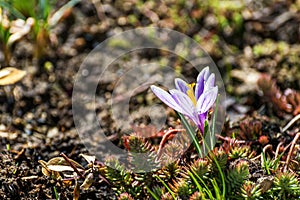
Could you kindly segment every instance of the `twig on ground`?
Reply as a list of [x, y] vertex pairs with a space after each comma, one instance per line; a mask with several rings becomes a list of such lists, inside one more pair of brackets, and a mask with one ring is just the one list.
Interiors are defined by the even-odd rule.
[[295, 137], [291, 143], [290, 150], [287, 157], [284, 169], [284, 171], [287, 171], [289, 163], [291, 159], [295, 145], [300, 136], [300, 132], [298, 132]]
[[183, 132], [187, 130], [184, 129], [171, 129], [167, 130], [163, 136], [163, 137], [159, 145], [158, 152], [157, 151], [158, 157], [158, 159], [160, 159], [162, 152], [162, 150], [165, 144], [169, 138], [170, 135], [175, 133], [178, 132]]
[[[272, 146], [273, 145], [270, 144], [266, 145], [263, 149], [263, 153], [265, 154], [268, 149], [271, 149], [272, 151]], [[272, 153], [274, 153], [273, 150]]]
[[261, 154], [257, 156], [249, 160], [254, 161], [261, 158]]
[[[281, 141], [277, 146], [275, 154], [275, 160], [278, 156], [279, 153], [280, 147], [285, 143]], [[284, 151], [283, 150], [283, 152], [284, 152]]]
[[216, 136], [217, 138], [227, 142], [239, 144], [245, 144], [248, 142], [243, 140], [238, 140], [227, 137], [224, 137], [220, 135], [216, 134]]
[[[265, 156], [266, 154], [266, 152], [269, 148], [270, 149], [272, 150], [272, 146], [273, 145], [269, 144], [267, 145], [263, 148], [263, 152]], [[260, 155], [262, 165], [264, 165], [264, 156], [261, 156]], [[271, 152], [274, 153], [273, 151]]]
[[300, 114], [296, 115], [284, 128], [282, 128], [281, 132], [283, 133], [289, 129], [296, 121], [300, 119]]
[[81, 178], [85, 179], [84, 175], [79, 172], [79, 171], [69, 159], [64, 153], [59, 154], [66, 160], [66, 162], [70, 163], [69, 164], [74, 170]]
[[32, 175], [32, 176], [21, 177], [22, 180], [30, 180], [39, 178], [39, 176]]

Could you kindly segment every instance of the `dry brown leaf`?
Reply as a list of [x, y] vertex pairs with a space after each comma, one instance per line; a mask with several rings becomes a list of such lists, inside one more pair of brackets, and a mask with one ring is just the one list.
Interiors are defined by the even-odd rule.
[[[42, 160], [37, 161], [42, 165], [42, 172], [45, 176], [52, 177], [56, 179], [62, 178], [61, 177], [59, 173], [60, 172], [70, 171], [73, 172], [74, 170], [64, 158], [60, 157], [55, 157], [46, 162]], [[76, 167], [78, 171], [84, 171], [84, 169], [80, 164], [75, 161], [71, 159], [68, 160]]]
[[64, 165], [47, 165], [48, 169], [52, 171], [62, 172], [67, 171], [72, 171], [73, 173], [74, 169], [72, 167]]
[[21, 70], [11, 67], [7, 67], [0, 70], [0, 84], [1, 86], [14, 84], [19, 81], [26, 75], [26, 71]]
[[89, 164], [92, 163], [94, 163], [96, 159], [96, 158], [97, 157], [84, 154], [80, 154], [80, 156], [84, 158]]
[[[54, 165], [70, 166], [68, 162], [62, 157], [55, 157], [51, 159], [47, 162], [47, 166]], [[75, 161], [71, 159], [69, 159], [70, 163], [71, 161], [73, 165], [77, 168], [84, 170], [84, 167], [83, 167], [78, 163]]]
[[7, 43], [9, 47], [10, 46], [17, 41], [29, 33], [33, 25], [34, 25], [35, 21], [33, 18], [28, 18], [26, 21], [21, 19], [17, 19], [17, 20], [11, 22], [10, 27], [11, 25], [10, 30], [11, 35], [9, 38]]
[[46, 162], [42, 160], [37, 161], [42, 165], [42, 172], [45, 176], [49, 177], [53, 177], [55, 179], [60, 179], [61, 177], [59, 173], [60, 172], [56, 172], [49, 169]]
[[73, 193], [73, 200], [78, 200], [80, 196], [80, 187], [77, 180], [75, 180], [75, 185]]
[[80, 187], [81, 188], [85, 190], [88, 190], [94, 181], [94, 178], [92, 173], [89, 173], [86, 177], [84, 181]]

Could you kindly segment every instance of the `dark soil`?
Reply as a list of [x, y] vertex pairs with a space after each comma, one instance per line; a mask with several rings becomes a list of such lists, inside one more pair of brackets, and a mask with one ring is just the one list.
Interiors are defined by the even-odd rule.
[[[108, 37], [123, 30], [152, 25], [169, 28], [182, 32], [193, 38], [201, 37], [200, 44], [212, 57], [217, 65], [223, 77], [228, 95], [228, 108], [227, 113], [230, 119], [224, 128], [223, 134], [231, 135], [234, 130], [240, 130], [240, 123], [242, 118], [253, 117], [263, 122], [263, 131], [269, 138], [269, 142], [275, 148], [281, 140], [288, 145], [299, 130], [300, 121], [296, 122], [284, 135], [275, 136], [294, 116], [290, 113], [285, 113], [278, 115], [271, 105], [246, 78], [231, 77], [231, 70], [239, 70], [247, 73], [249, 69], [270, 74], [277, 82], [278, 87], [283, 91], [288, 88], [300, 91], [300, 49], [299, 8], [295, 12], [291, 11], [290, 4], [282, 2], [269, 5], [263, 5], [264, 9], [259, 9], [249, 14], [243, 13], [242, 25], [234, 24], [231, 12], [221, 11], [217, 13], [212, 10], [203, 11], [195, 5], [190, 7], [177, 4], [172, 7], [166, 3], [155, 3], [158, 9], [149, 3], [149, 10], [158, 16], [160, 20], [156, 21], [145, 11], [146, 5], [141, 9], [132, 1], [125, 5], [123, 1], [104, 1], [102, 8], [94, 5], [89, 1], [83, 1], [74, 8], [70, 17], [58, 24], [52, 32], [58, 39], [58, 44], [49, 46], [47, 55], [38, 60], [33, 58], [33, 45], [29, 37], [16, 44], [13, 49], [13, 56], [10, 65], [24, 70], [28, 73], [23, 80], [15, 85], [0, 88], [0, 146], [1, 150], [0, 159], [0, 199], [55, 199], [55, 188], [61, 199], [73, 199], [74, 184], [69, 186], [60, 181], [44, 176], [39, 160], [47, 161], [64, 153], [70, 158], [85, 166], [86, 162], [78, 155], [89, 153], [79, 138], [73, 121], [72, 110], [72, 94], [74, 79], [82, 62], [91, 50]], [[116, 128], [106, 107], [100, 103], [109, 101], [114, 82], [108, 77], [98, 88], [99, 104], [97, 108], [97, 115], [105, 122], [104, 131], [109, 136], [123, 135]], [[98, 176], [92, 186], [87, 190], [81, 190], [79, 199], [117, 199], [116, 195], [109, 184]], [[121, 59], [115, 66], [124, 64], [137, 65], [161, 60], [165, 54], [161, 52], [133, 52], [125, 62]], [[154, 96], [145, 90], [132, 97], [130, 107], [132, 111], [147, 105], [149, 101], [154, 101]], [[182, 66], [182, 74], [194, 81], [197, 75], [188, 64], [175, 57], [168, 64], [173, 67], [178, 65]], [[169, 13], [162, 12], [163, 8], [177, 10], [177, 18], [185, 14], [188, 18], [184, 21], [170, 18]], [[227, 17], [229, 26], [224, 28], [214, 21], [219, 14]], [[147, 124], [147, 117], [137, 116], [134, 122], [138, 124]], [[279, 41], [284, 42], [288, 52], [283, 53], [277, 45]], [[172, 116], [165, 127], [177, 125], [176, 119]], [[115, 144], [121, 144], [121, 139], [114, 139]], [[284, 21], [280, 20], [284, 13], [288, 13]], [[265, 48], [266, 39], [269, 39], [269, 47]], [[4, 66], [3, 56], [0, 56], [2, 66]], [[245, 8], [243, 12], [252, 11]]]

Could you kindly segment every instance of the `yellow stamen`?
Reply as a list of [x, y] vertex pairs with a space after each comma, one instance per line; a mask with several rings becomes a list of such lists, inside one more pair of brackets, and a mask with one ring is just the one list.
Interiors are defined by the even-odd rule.
[[189, 89], [187, 90], [187, 94], [190, 98], [195, 106], [196, 106], [197, 102], [197, 101], [194, 94], [194, 89], [195, 83], [190, 83], [192, 84], [188, 84]]

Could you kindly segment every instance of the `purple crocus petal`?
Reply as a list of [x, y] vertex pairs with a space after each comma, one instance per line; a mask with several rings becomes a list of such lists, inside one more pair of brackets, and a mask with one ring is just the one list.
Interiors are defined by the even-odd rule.
[[204, 68], [203, 68], [199, 74], [197, 78], [197, 83], [198, 81], [201, 77], [203, 77], [204, 80], [208, 80], [206, 79], [208, 78], [210, 73], [209, 72], [209, 67], [208, 66]]
[[208, 78], [206, 82], [205, 80], [204, 91], [204, 92], [214, 87], [215, 81], [215, 75], [213, 72]]
[[197, 113], [195, 112], [193, 116], [189, 118], [194, 122], [195, 126], [196, 124], [199, 129], [201, 128], [199, 127], [203, 127], [202, 126], [201, 122]]
[[171, 95], [172, 94], [170, 94], [164, 90], [156, 86], [152, 85], [151, 84], [151, 89], [156, 96], [167, 105], [177, 111], [183, 113], [183, 110], [179, 104], [175, 101]]
[[204, 84], [207, 79], [209, 75], [209, 67], [205, 67], [199, 74], [197, 78], [197, 81], [195, 89], [195, 96], [197, 100], [203, 92], [204, 88]]
[[182, 112], [181, 113], [188, 116], [188, 117], [192, 118], [194, 114], [196, 111], [196, 109], [193, 103], [189, 97], [187, 95], [180, 91], [175, 89], [173, 89], [169, 91], [171, 95], [177, 104], [182, 108]]
[[176, 78], [175, 81], [175, 85], [177, 90], [179, 90], [184, 93], [186, 94], [187, 90], [189, 90], [189, 87], [187, 86], [188, 84], [183, 80], [179, 78]]
[[207, 91], [202, 94], [197, 102], [196, 108], [197, 112], [197, 113], [202, 114], [208, 111], [213, 105], [217, 97], [218, 93], [218, 87], [216, 86]]
[[199, 99], [199, 98], [203, 92], [204, 88], [204, 80], [197, 82], [195, 88], [195, 98], [198, 99]]
[[200, 129], [201, 133], [204, 133], [204, 127], [205, 121], [207, 117], [207, 112], [204, 113], [200, 114], [199, 115], [199, 119], [200, 123], [198, 124], [201, 125], [197, 127]]

